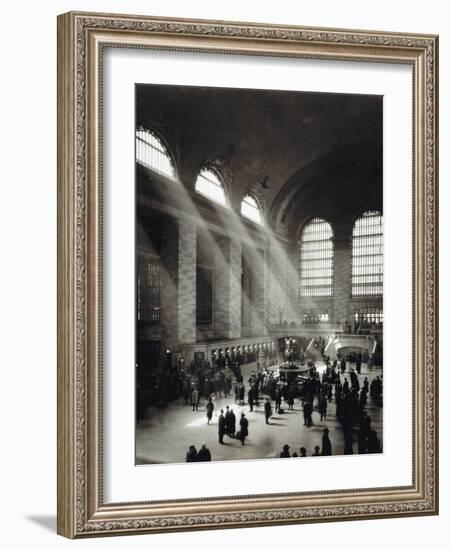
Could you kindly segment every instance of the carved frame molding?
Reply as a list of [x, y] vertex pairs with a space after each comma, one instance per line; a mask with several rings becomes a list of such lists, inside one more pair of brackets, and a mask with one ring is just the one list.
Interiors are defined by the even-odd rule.
[[[437, 373], [437, 119], [437, 36], [221, 22], [71, 12], [58, 17], [58, 533], [71, 538], [99, 535], [247, 526], [432, 514], [438, 512]], [[414, 71], [414, 230], [414, 389], [414, 486], [298, 494], [264, 495], [184, 501], [104, 504], [102, 500], [101, 364], [102, 358], [102, 313], [101, 160], [100, 89], [102, 73], [101, 52], [105, 45], [112, 47], [148, 48], [232, 54], [283, 56], [412, 64]]]

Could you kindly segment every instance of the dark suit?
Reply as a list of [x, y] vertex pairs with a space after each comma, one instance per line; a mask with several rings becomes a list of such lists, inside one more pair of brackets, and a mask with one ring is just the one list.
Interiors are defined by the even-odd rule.
[[223, 444], [223, 436], [225, 435], [226, 431], [226, 423], [225, 418], [222, 414], [219, 416], [218, 423], [218, 427], [219, 443]]
[[242, 445], [244, 445], [245, 439], [248, 435], [248, 420], [244, 417], [242, 417], [240, 421], [240, 438]]

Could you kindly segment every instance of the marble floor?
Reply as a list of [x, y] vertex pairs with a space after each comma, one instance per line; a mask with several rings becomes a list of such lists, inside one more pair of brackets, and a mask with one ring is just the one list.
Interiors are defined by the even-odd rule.
[[[269, 426], [265, 424], [263, 401], [251, 413], [248, 405], [240, 406], [234, 403], [233, 397], [212, 399], [215, 407], [212, 422], [207, 424], [205, 401], [201, 400], [198, 412], [193, 412], [191, 406], [183, 406], [182, 400], [170, 403], [167, 409], [149, 408], [146, 419], [140, 421], [136, 429], [136, 464], [167, 463], [184, 463], [187, 450], [190, 445], [195, 445], [198, 451], [203, 442], [210, 449], [213, 461], [224, 460], [236, 460], [278, 457], [284, 444], [289, 444], [291, 453], [296, 452], [300, 455], [299, 448], [303, 446], [307, 449], [308, 457], [312, 454], [316, 445], [320, 446], [324, 427], [328, 428], [334, 456], [344, 453], [344, 443], [341, 424], [336, 420], [334, 399], [328, 404], [327, 419], [321, 422], [317, 408], [317, 397], [314, 404], [313, 425], [309, 428], [303, 425], [303, 414], [301, 402], [296, 399], [293, 411], [286, 410], [288, 404], [283, 404], [286, 413], [279, 415], [275, 414], [271, 419]], [[244, 446], [237, 440], [224, 436], [224, 445], [219, 445], [217, 420], [221, 408], [225, 409], [226, 404], [234, 410], [238, 423], [241, 411], [245, 413], [249, 421], [249, 435]], [[382, 442], [382, 409], [372, 403], [369, 395], [366, 409], [372, 420], [372, 425]], [[363, 364], [360, 380], [361, 384], [366, 375], [370, 381], [382, 372], [378, 369], [370, 370]], [[253, 363], [241, 367], [244, 381], [247, 387], [247, 381], [255, 367]], [[357, 453], [356, 435], [354, 435], [353, 451]], [[317, 365], [319, 370], [324, 369], [323, 365]]]

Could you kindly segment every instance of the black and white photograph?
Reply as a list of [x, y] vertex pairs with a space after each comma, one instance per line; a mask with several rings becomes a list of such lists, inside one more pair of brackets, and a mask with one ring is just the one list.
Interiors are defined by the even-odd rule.
[[383, 452], [383, 263], [382, 96], [368, 95], [136, 84], [136, 256], [136, 465], [146, 464], [313, 457]]

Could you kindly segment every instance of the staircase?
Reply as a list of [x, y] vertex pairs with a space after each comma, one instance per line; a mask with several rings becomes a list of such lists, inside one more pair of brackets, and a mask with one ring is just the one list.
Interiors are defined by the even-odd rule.
[[325, 354], [329, 356], [332, 360], [335, 359], [338, 352], [349, 351], [367, 351], [371, 358], [377, 347], [377, 341], [374, 336], [370, 335], [344, 334], [337, 334], [333, 337], [330, 337], [325, 349]]

